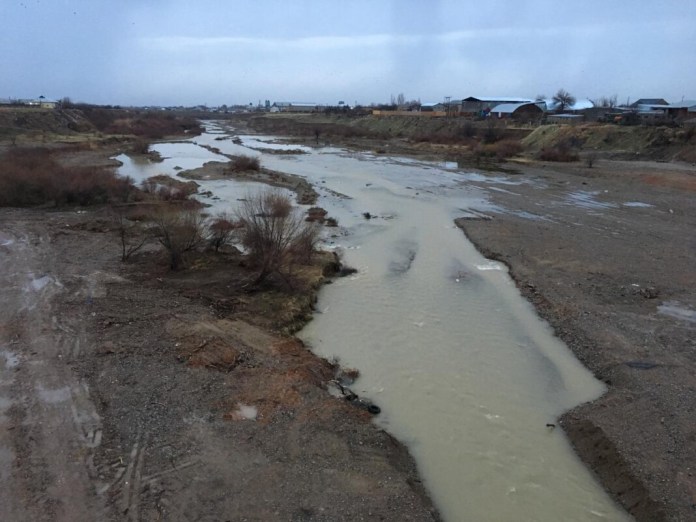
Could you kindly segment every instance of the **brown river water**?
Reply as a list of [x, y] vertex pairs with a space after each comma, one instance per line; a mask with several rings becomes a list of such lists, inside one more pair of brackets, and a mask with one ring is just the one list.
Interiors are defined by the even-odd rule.
[[[194, 168], [209, 160], [226, 160], [195, 144], [211, 145], [226, 153], [259, 155], [265, 167], [307, 177], [321, 192], [318, 204], [339, 220], [338, 229], [327, 229], [324, 247], [340, 251], [346, 263], [359, 271], [354, 276], [338, 280], [321, 291], [315, 318], [299, 335], [317, 353], [361, 372], [352, 390], [382, 407], [374, 421], [409, 447], [431, 496], [446, 521], [621, 521], [630, 519], [603, 490], [572, 450], [562, 430], [549, 427], [563, 411], [598, 397], [605, 391], [521, 296], [503, 265], [483, 258], [455, 225], [452, 219], [482, 211], [505, 211], [489, 206], [485, 191], [468, 185], [468, 181], [485, 179], [492, 191], [523, 182], [503, 176], [486, 178], [446, 165], [325, 148], [290, 155], [258, 153], [253, 148], [283, 148], [270, 137], [242, 136], [243, 146], [214, 139], [227, 131], [210, 122], [204, 135], [192, 139], [192, 143], [159, 144], [154, 147], [166, 158], [161, 164], [137, 163], [123, 155], [121, 173], [141, 180], [159, 173], [175, 175], [174, 167]], [[225, 180], [201, 182], [201, 191], [210, 190], [215, 196], [202, 199], [216, 211], [234, 208], [237, 200], [259, 185]], [[365, 220], [364, 211], [375, 217]]]

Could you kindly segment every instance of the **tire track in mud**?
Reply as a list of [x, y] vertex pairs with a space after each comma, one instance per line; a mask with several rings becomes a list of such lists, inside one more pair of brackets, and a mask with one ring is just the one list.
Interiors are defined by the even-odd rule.
[[56, 253], [52, 251], [50, 237], [36, 231], [40, 223], [16, 222], [13, 229], [5, 229], [0, 245], [0, 283], [3, 289], [0, 299], [0, 346], [5, 358], [0, 381], [0, 404], [5, 406], [0, 422], [4, 429], [0, 431], [0, 453], [5, 470], [2, 476], [0, 499], [0, 520], [75, 520], [104, 519], [105, 512], [93, 484], [97, 474], [92, 462], [94, 449], [101, 443], [101, 425], [99, 416], [91, 401], [88, 386], [75, 375], [70, 364], [88, 344], [84, 329], [72, 325], [76, 318], [55, 316], [54, 302], [64, 297], [66, 288], [53, 271], [56, 267]]

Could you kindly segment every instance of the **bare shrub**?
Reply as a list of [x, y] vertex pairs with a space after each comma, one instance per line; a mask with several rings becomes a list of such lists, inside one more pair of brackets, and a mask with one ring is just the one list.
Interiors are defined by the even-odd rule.
[[246, 197], [237, 211], [237, 219], [244, 227], [240, 232], [242, 245], [247, 249], [250, 264], [258, 270], [258, 275], [253, 284], [258, 285], [270, 275], [276, 273], [284, 277], [286, 273], [290, 273], [294, 265], [310, 261], [318, 236], [318, 229], [310, 223], [305, 222], [300, 212], [293, 208], [289, 198], [277, 190], [269, 189]]
[[476, 128], [470, 120], [466, 120], [459, 131], [460, 135], [466, 138], [472, 138], [476, 136]]
[[545, 161], [564, 162], [572, 162], [578, 160], [578, 154], [572, 150], [566, 144], [559, 144], [552, 147], [546, 147], [542, 148], [538, 155], [538, 158]]
[[234, 220], [228, 213], [221, 213], [208, 224], [207, 231], [207, 239], [210, 246], [217, 252], [224, 246], [228, 244], [233, 240], [236, 231], [237, 231], [243, 226]]
[[142, 139], [138, 139], [133, 142], [131, 149], [132, 152], [138, 154], [149, 154], [150, 141]]
[[256, 171], [260, 171], [260, 161], [258, 157], [251, 156], [246, 155], [236, 156], [231, 161], [230, 169], [235, 172]]
[[176, 208], [161, 206], [154, 214], [152, 219], [155, 225], [155, 236], [158, 242], [164, 247], [168, 254], [170, 267], [174, 271], [182, 267], [184, 254], [195, 249], [203, 243], [205, 237], [204, 232], [204, 218], [201, 213], [195, 210]]
[[142, 226], [137, 221], [128, 219], [129, 211], [127, 207], [121, 206], [112, 206], [110, 212], [120, 240], [121, 246], [121, 261], [125, 262], [145, 245], [150, 237], [146, 232], [142, 230]]
[[52, 152], [47, 149], [40, 148], [14, 148], [7, 151], [2, 157], [2, 168], [0, 172], [0, 206], [16, 206], [21, 207], [51, 204], [55, 206], [100, 204], [116, 201], [127, 201], [135, 189], [130, 178], [121, 178], [109, 170], [91, 167], [65, 167], [56, 161]]
[[482, 139], [483, 143], [490, 144], [494, 143], [500, 140], [503, 136], [503, 132], [494, 119], [488, 119], [485, 131], [484, 131]]
[[328, 212], [324, 209], [320, 207], [313, 207], [307, 210], [307, 217], [304, 219], [308, 222], [314, 222], [323, 223], [325, 219]]
[[494, 143], [482, 145], [473, 150], [477, 156], [483, 158], [487, 157], [490, 158], [506, 159], [517, 155], [523, 151], [523, 146], [519, 140], [514, 140], [509, 139], [503, 140]]
[[596, 163], [597, 157], [597, 153], [593, 152], [589, 152], [591, 153], [586, 154], [584, 160], [585, 160], [585, 164], [587, 168], [593, 168], [595, 161]]

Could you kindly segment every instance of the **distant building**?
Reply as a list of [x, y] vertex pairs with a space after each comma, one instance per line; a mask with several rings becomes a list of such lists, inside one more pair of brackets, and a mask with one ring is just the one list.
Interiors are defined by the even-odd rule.
[[444, 112], [446, 109], [445, 104], [441, 102], [427, 102], [421, 104], [420, 110], [423, 112]]
[[661, 98], [641, 98], [636, 101], [629, 106], [632, 108], [637, 109], [641, 106], [661, 105], [663, 106], [670, 105], [667, 101]]
[[492, 108], [502, 104], [520, 104], [534, 102], [530, 99], [521, 97], [482, 97], [472, 96], [462, 100], [460, 106], [461, 107], [460, 112], [465, 115], [478, 116], [484, 116], [490, 112]]
[[500, 119], [512, 119], [518, 121], [530, 121], [539, 120], [543, 116], [544, 112], [538, 105], [532, 102], [528, 102], [526, 103], [506, 103], [495, 106], [490, 111], [490, 116], [499, 118]]
[[300, 102], [274, 102], [270, 108], [270, 112], [315, 112], [321, 109], [321, 105], [316, 103]]
[[666, 109], [668, 115], [672, 118], [678, 120], [685, 120], [693, 117], [696, 113], [696, 100], [682, 100], [684, 101], [673, 103], [668, 105]]

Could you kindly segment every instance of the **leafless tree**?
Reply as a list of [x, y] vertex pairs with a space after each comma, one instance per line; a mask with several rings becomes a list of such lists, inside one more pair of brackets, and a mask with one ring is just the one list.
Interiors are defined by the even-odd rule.
[[128, 260], [130, 256], [138, 251], [148, 242], [150, 235], [145, 231], [143, 231], [141, 225], [136, 221], [129, 220], [127, 216], [128, 210], [126, 206], [113, 206], [110, 212], [120, 240], [121, 246], [121, 260], [124, 262]]
[[594, 102], [597, 107], [608, 108], [612, 108], [617, 106], [617, 95], [613, 95], [608, 97], [604, 96], [598, 99]]
[[577, 99], [568, 92], [561, 88], [553, 97], [553, 101], [557, 104], [560, 113], [570, 106], [574, 105]]
[[258, 274], [252, 285], [258, 285], [272, 274], [276, 273], [284, 277], [286, 273], [290, 273], [295, 264], [308, 261], [316, 244], [318, 236], [318, 228], [311, 223], [305, 222], [301, 213], [292, 207], [291, 199], [275, 189], [269, 189], [248, 196], [242, 203], [236, 214], [237, 221], [244, 227], [240, 232], [241, 243], [247, 250], [251, 265], [257, 268]]
[[204, 240], [204, 217], [196, 210], [184, 210], [163, 206], [154, 213], [153, 220], [156, 230], [155, 237], [167, 251], [169, 256], [170, 268], [176, 270], [182, 267], [184, 253], [196, 249]]

